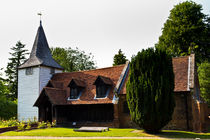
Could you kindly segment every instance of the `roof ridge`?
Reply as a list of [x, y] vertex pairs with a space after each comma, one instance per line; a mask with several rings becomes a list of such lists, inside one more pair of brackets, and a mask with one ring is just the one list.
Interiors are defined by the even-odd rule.
[[82, 72], [80, 73], [84, 72], [93, 71], [101, 70], [114, 68], [126, 65], [127, 64], [120, 64], [122, 65], [113, 66], [101, 68], [93, 69], [87, 70], [77, 71], [69, 72], [55, 73], [56, 74], [60, 74], [73, 73], [77, 73]]

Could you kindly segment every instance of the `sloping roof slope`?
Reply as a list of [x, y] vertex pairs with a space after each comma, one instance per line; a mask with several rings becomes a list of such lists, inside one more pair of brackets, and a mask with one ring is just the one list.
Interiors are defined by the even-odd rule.
[[176, 92], [185, 91], [189, 91], [188, 86], [188, 76], [189, 70], [188, 72], [189, 62], [189, 56], [186, 56], [182, 57], [176, 57], [172, 59], [173, 67], [174, 75], [175, 75], [174, 79], [175, 85], [174, 91]]
[[[189, 79], [187, 79], [193, 77], [192, 73], [189, 78], [188, 76], [189, 72], [189, 57], [194, 57], [194, 55], [189, 55], [191, 56], [175, 57], [172, 59], [174, 75], [174, 82], [175, 86], [174, 88], [174, 92], [184, 92], [189, 91], [188, 85], [189, 83]], [[123, 86], [123, 90], [121, 90], [121, 94], [126, 94], [126, 86]], [[195, 68], [193, 67], [191, 67], [191, 69]], [[126, 80], [126, 82], [128, 78], [127, 76]], [[194, 61], [193, 58], [192, 60]], [[190, 70], [192, 71], [194, 70]], [[124, 84], [126, 84], [125, 82]], [[193, 83], [193, 80], [192, 81]]]
[[[46, 87], [42, 90], [46, 91], [41, 93], [42, 94], [47, 94], [51, 102], [55, 105], [59, 105], [66, 104], [66, 105], [71, 104], [107, 104], [112, 103], [114, 95], [114, 89], [121, 75], [122, 71], [125, 66], [126, 65], [120, 65], [118, 66], [105, 68], [92, 70], [76, 72], [58, 73], [54, 74], [50, 81], [54, 87]], [[112, 82], [112, 86], [107, 98], [103, 98], [99, 99], [100, 98], [95, 98], [96, 94], [96, 85], [94, 85], [95, 80], [97, 79], [99, 75], [105, 77], [109, 78]], [[78, 79], [84, 82], [85, 83], [85, 87], [79, 99], [77, 100], [69, 100], [68, 98], [70, 95], [70, 87], [68, 87], [69, 83], [73, 80]], [[56, 88], [56, 83], [63, 83], [63, 87], [62, 89]], [[34, 105], [38, 107], [39, 97]]]
[[19, 69], [29, 67], [42, 65], [44, 66], [55, 67], [53, 68], [63, 69], [52, 57], [48, 44], [42, 25], [40, 20], [40, 25], [37, 32], [36, 36], [31, 53], [29, 59], [24, 63], [20, 66], [19, 65]]
[[[44, 93], [48, 96], [51, 102], [56, 105], [61, 105], [82, 104], [104, 104], [113, 103], [114, 91], [118, 81], [122, 76], [123, 71], [128, 65], [124, 64], [126, 65], [120, 65], [118, 66], [99, 69], [86, 71], [75, 72], [65, 73], [60, 73], [54, 74], [50, 81], [52, 83], [53, 87], [46, 87], [44, 88], [45, 92], [42, 93]], [[190, 63], [191, 65], [190, 58], [192, 56], [184, 56], [186, 57], [181, 57], [173, 58], [172, 62], [173, 64], [173, 69], [175, 77], [174, 81], [175, 85], [174, 92], [188, 92], [190, 87], [189, 88], [190, 75], [191, 77], [190, 71], [195, 71], [190, 69]], [[112, 87], [109, 94], [108, 94], [107, 98], [95, 98], [96, 94], [96, 87], [94, 84], [96, 80], [99, 76], [104, 77], [107, 81], [107, 77], [112, 83]], [[70, 89], [68, 86], [72, 79], [79, 79], [79, 80], [84, 82], [85, 83], [85, 87], [83, 92], [78, 100], [69, 100], [68, 98], [70, 95]], [[126, 94], [126, 82], [128, 78], [128, 74], [125, 74], [125, 76], [120, 89], [119, 94]], [[37, 107], [37, 105], [39, 98], [35, 104]]]

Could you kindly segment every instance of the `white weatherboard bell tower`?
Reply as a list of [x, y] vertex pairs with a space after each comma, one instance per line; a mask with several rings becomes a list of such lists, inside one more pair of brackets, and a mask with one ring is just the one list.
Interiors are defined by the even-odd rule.
[[34, 117], [38, 118], [38, 109], [35, 107], [33, 107], [34, 104], [44, 86], [46, 85], [54, 73], [57, 73], [62, 72], [63, 69], [52, 57], [48, 44], [42, 25], [41, 21], [40, 20], [40, 25], [38, 29], [37, 33], [33, 46], [29, 59], [23, 64], [18, 68], [18, 120], [22, 120], [33, 119]]

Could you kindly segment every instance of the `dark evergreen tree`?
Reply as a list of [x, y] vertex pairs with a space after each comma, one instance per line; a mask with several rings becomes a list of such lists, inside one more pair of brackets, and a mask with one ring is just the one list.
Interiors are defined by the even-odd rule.
[[11, 48], [12, 52], [10, 52], [11, 58], [9, 58], [9, 63], [8, 61], [7, 67], [5, 71], [7, 78], [8, 79], [6, 79], [9, 85], [10, 94], [7, 95], [13, 100], [15, 100], [17, 97], [17, 86], [18, 82], [17, 84], [18, 74], [18, 68], [26, 59], [26, 55], [28, 54], [27, 51], [29, 51], [25, 49], [25, 45], [23, 44], [19, 41], [18, 41], [15, 46]]
[[118, 54], [115, 54], [114, 59], [113, 67], [114, 66], [122, 64], [125, 64], [127, 60], [125, 55], [123, 54], [125, 53], [122, 53], [121, 49], [119, 49]]
[[127, 93], [127, 100], [130, 111], [132, 121], [133, 121], [141, 127], [148, 132], [152, 133], [156, 133], [160, 131], [172, 118], [172, 116], [175, 105], [173, 94], [174, 84], [174, 75], [172, 65], [172, 59], [165, 51], [159, 50], [154, 50], [153, 48], [149, 48], [149, 49], [138, 52], [137, 56], [133, 57], [130, 64], [130, 70], [129, 77], [128, 81], [126, 85]]
[[162, 32], [162, 34], [159, 38], [159, 42], [156, 44], [156, 48], [159, 48], [164, 49], [168, 52], [174, 56], [179, 56], [188, 55], [193, 52], [195, 53], [197, 58], [196, 60], [197, 62], [201, 62], [205, 60], [210, 60], [210, 41], [209, 37], [210, 33], [210, 22], [209, 17], [201, 12], [202, 8], [202, 6], [191, 1], [185, 1], [174, 6], [174, 7], [170, 12], [170, 14], [167, 20], [164, 25]]

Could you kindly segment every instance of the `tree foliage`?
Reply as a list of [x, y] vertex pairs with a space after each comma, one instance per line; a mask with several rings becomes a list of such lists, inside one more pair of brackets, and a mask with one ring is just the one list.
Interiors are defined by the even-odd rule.
[[11, 118], [14, 117], [16, 118], [17, 116], [17, 103], [18, 102], [9, 100], [4, 96], [0, 96], [0, 118], [2, 119], [6, 119], [6, 120]]
[[148, 132], [155, 133], [159, 131], [163, 127], [171, 120], [175, 104], [173, 95], [174, 83], [174, 77], [172, 65], [172, 59], [165, 51], [159, 50], [154, 50], [153, 48], [149, 48], [149, 49], [138, 52], [137, 56], [133, 57], [130, 64], [130, 72], [128, 81], [126, 85], [127, 95], [127, 100], [130, 111], [132, 121], [133, 121]]
[[162, 32], [162, 34], [159, 38], [159, 42], [156, 44], [156, 48], [160, 48], [164, 49], [168, 52], [174, 56], [180, 56], [187, 55], [193, 52], [196, 54], [197, 58], [197, 62], [200, 62], [206, 59], [210, 59], [210, 38], [209, 40], [210, 32], [210, 21], [208, 16], [203, 14], [201, 11], [202, 10], [202, 6], [191, 1], [187, 1], [179, 4], [175, 6], [174, 7], [170, 12], [170, 14], [167, 20], [164, 25]]
[[210, 63], [206, 61], [206, 62], [201, 63], [198, 69], [199, 76], [199, 80], [200, 86], [201, 96], [208, 104], [210, 107]]
[[125, 55], [124, 54], [121, 50], [122, 49], [119, 49], [118, 54], [115, 54], [114, 59], [113, 67], [114, 66], [122, 64], [125, 64], [127, 60]]
[[74, 49], [70, 48], [63, 48], [58, 47], [54, 48], [51, 48], [51, 52], [53, 57], [64, 69], [64, 71], [69, 72], [75, 71], [86, 70], [94, 69], [96, 68], [95, 63], [93, 60], [93, 57], [91, 53], [87, 54], [83, 51], [79, 50], [78, 48]]
[[[8, 84], [7, 86], [6, 81], [3, 77], [2, 79], [2, 75], [1, 70], [0, 73], [0, 96], [5, 96], [9, 95], [10, 91], [9, 93]], [[1, 68], [0, 71], [1, 69], [2, 70]]]
[[4, 78], [2, 78], [2, 74], [0, 72], [0, 118], [3, 119], [8, 119], [14, 117], [18, 116], [17, 115], [17, 103], [14, 101], [10, 101], [7, 97], [6, 99], [7, 95], [8, 97], [9, 91], [8, 87]]
[[9, 94], [12, 99], [15, 100], [17, 97], [17, 86], [18, 82], [17, 84], [18, 74], [18, 68], [26, 59], [26, 55], [28, 54], [27, 51], [29, 51], [25, 49], [25, 45], [23, 44], [19, 41], [18, 41], [15, 46], [11, 48], [12, 53], [11, 51], [10, 53], [11, 57], [10, 56], [9, 61], [8, 63], [5, 71], [7, 78], [8, 79], [6, 79], [9, 85], [10, 94]]

